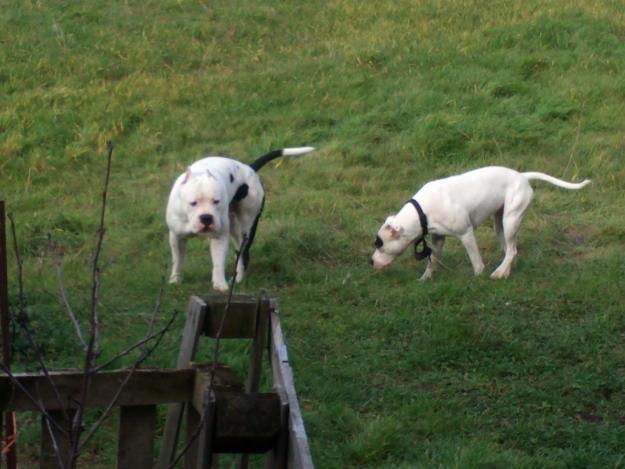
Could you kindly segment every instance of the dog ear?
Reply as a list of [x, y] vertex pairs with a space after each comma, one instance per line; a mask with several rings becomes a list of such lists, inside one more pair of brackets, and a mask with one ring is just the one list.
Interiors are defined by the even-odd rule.
[[396, 223], [394, 217], [388, 217], [386, 221], [385, 228], [389, 230], [391, 235], [392, 240], [393, 239], [399, 239], [404, 230], [404, 228]]
[[391, 228], [391, 235], [392, 239], [399, 239], [402, 234], [403, 234], [404, 228], [398, 225], [395, 224], [390, 226]]
[[191, 178], [192, 174], [192, 173], [190, 169], [191, 168], [187, 168], [187, 169], [184, 175], [184, 179], [182, 180], [182, 184], [183, 184], [187, 183], [190, 178]]

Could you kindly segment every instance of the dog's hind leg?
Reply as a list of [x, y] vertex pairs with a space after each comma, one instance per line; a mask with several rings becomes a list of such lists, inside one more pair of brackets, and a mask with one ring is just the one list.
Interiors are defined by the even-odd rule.
[[502, 218], [503, 233], [505, 244], [505, 255], [503, 260], [497, 268], [489, 277], [496, 279], [507, 278], [510, 272], [517, 255], [517, 236], [521, 221], [526, 210], [531, 202], [533, 194], [532, 188], [528, 185], [522, 188], [513, 196], [511, 201], [505, 203]]
[[506, 244], [504, 235], [503, 220], [503, 216], [504, 208], [502, 207], [494, 213], [493, 217], [494, 219], [494, 225], [495, 233], [497, 237], [499, 244], [502, 250], [505, 254]]
[[427, 264], [426, 269], [423, 274], [420, 278], [420, 280], [427, 280], [431, 278], [433, 274], [437, 269], [439, 265], [442, 258], [442, 251], [444, 244], [445, 240], [445, 236], [437, 235], [432, 234], [432, 253], [428, 260]]
[[232, 236], [238, 251], [241, 251], [236, 269], [236, 281], [241, 282], [249, 265], [250, 255], [250, 249], [255, 237], [257, 227], [264, 205], [264, 197], [259, 206], [245, 209], [241, 206], [238, 211], [232, 214], [232, 218], [236, 220], [231, 231]]

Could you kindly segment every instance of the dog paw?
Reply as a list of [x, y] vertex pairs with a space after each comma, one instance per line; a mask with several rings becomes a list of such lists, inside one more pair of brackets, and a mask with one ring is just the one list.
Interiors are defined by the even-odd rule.
[[229, 288], [228, 289], [228, 284], [224, 281], [222, 282], [213, 282], [213, 289], [220, 292], [227, 292]]
[[423, 282], [428, 280], [432, 279], [432, 273], [427, 271], [423, 273], [423, 274], [419, 279], [419, 281]]
[[509, 272], [499, 271], [499, 269], [495, 270], [490, 276], [491, 279], [504, 279], [508, 277], [509, 276]]
[[182, 276], [179, 274], [173, 274], [170, 276], [169, 283], [170, 284], [176, 284], [181, 282]]

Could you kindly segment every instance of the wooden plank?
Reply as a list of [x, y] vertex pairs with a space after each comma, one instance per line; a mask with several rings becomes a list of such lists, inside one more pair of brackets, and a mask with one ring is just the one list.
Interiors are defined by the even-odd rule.
[[[215, 390], [216, 405], [216, 425], [213, 443], [213, 452], [218, 453], [263, 453], [269, 451], [274, 445], [280, 429], [280, 399], [276, 393], [262, 393], [250, 394], [217, 386]], [[198, 371], [191, 407], [198, 413], [203, 412], [205, 399], [205, 391], [208, 387], [209, 377], [208, 372]]]
[[[119, 406], [158, 404], [187, 401], [191, 396], [195, 373], [194, 369], [174, 370], [141, 369], [135, 371], [121, 393], [117, 402]], [[83, 376], [83, 371], [53, 371], [49, 374], [64, 403], [59, 402], [49, 381], [42, 373], [19, 373], [14, 375], [20, 384], [32, 396], [39, 400], [45, 408], [53, 410], [60, 409], [62, 405], [72, 406], [80, 396]], [[86, 405], [92, 407], [108, 405], [129, 373], [125, 370], [103, 371], [93, 375]], [[0, 406], [3, 410], [7, 409], [17, 411], [40, 410], [18, 386], [14, 386], [9, 376], [0, 374], [0, 395], [11, 397], [0, 402]], [[7, 395], [8, 388], [14, 391]]]
[[278, 393], [280, 398], [280, 429], [274, 446], [267, 454], [265, 461], [265, 469], [287, 469], [288, 447], [288, 438], [289, 434], [288, 430], [289, 424], [289, 409], [288, 398], [281, 388]]
[[[194, 400], [197, 405], [189, 405], [187, 409], [186, 443], [189, 447], [185, 455], [185, 469], [209, 469], [215, 460], [213, 453], [213, 439], [215, 426], [216, 410], [216, 401], [214, 392], [210, 390], [208, 374], [198, 369], [194, 390]], [[201, 421], [203, 416], [204, 422]]]
[[[257, 297], [250, 295], [234, 295], [225, 320], [220, 337], [225, 339], [230, 338], [254, 338], [256, 331], [256, 313]], [[209, 295], [204, 297], [207, 305], [207, 316], [204, 331], [204, 335], [215, 338], [221, 324], [223, 313], [227, 303], [227, 296], [223, 295]], [[269, 299], [267, 298], [262, 301], [268, 304]]]
[[[262, 289], [257, 297], [255, 322], [256, 324], [256, 329], [250, 352], [250, 363], [245, 389], [247, 393], [254, 393], [258, 392], [261, 378], [262, 361], [264, 349], [267, 343], [267, 334], [269, 318], [269, 304], [266, 300], [266, 292]], [[241, 469], [247, 469], [249, 464], [249, 454], [242, 454], [240, 458], [238, 468]]]
[[[206, 313], [206, 303], [200, 298], [196, 296], [191, 296], [189, 304], [187, 318], [183, 332], [181, 346], [178, 357], [177, 364], [177, 368], [186, 368], [194, 358], [197, 346], [197, 342], [200, 334], [203, 329]], [[179, 436], [180, 426], [184, 409], [184, 404], [173, 404], [169, 406], [161, 444], [158, 463], [159, 468], [167, 468], [173, 460], [177, 443]]]
[[[41, 414], [41, 421], [40, 456], [39, 461], [41, 469], [57, 469], [66, 465], [71, 457], [72, 451], [71, 445], [69, 439], [61, 434], [53, 425], [48, 425], [45, 417]], [[71, 430], [71, 422], [65, 419], [63, 411], [57, 410], [51, 410], [47, 412], [53, 420], [69, 433]], [[67, 415], [70, 420], [74, 414], [74, 411], [68, 410]], [[59, 457], [64, 464], [60, 466]]]
[[246, 392], [250, 393], [254, 393], [258, 391], [260, 382], [261, 374], [262, 360], [264, 349], [267, 343], [267, 335], [270, 311], [269, 307], [269, 303], [266, 299], [264, 291], [259, 296], [257, 300], [255, 324], [257, 324], [251, 349], [250, 366], [246, 383]]
[[198, 434], [197, 449], [198, 459], [196, 463], [196, 469], [209, 469], [213, 465], [214, 435], [216, 423], [216, 401], [214, 393], [206, 389], [204, 399], [204, 408], [203, 410], [204, 422]]
[[184, 469], [196, 469], [199, 457], [199, 441], [195, 434], [197, 428], [201, 420], [201, 415], [193, 406], [189, 406], [186, 410], [186, 431], [185, 446], [189, 445], [184, 457]]
[[216, 453], [266, 453], [274, 446], [280, 429], [280, 399], [276, 393], [258, 393], [254, 394], [236, 393], [219, 393], [215, 396], [217, 400], [216, 425], [213, 447]]
[[156, 405], [148, 405], [146, 406], [121, 406], [120, 413], [117, 468], [122, 469], [130, 468], [134, 469], [151, 469], [153, 466], [153, 460], [154, 438], [156, 423]]
[[279, 392], [284, 392], [288, 400], [289, 410], [289, 424], [287, 464], [289, 468], [310, 469], [314, 468], [301, 412], [294, 384], [293, 372], [289, 363], [287, 349], [281, 327], [276, 303], [272, 301], [273, 305], [271, 315], [270, 359], [272, 366], [272, 370], [274, 386]]

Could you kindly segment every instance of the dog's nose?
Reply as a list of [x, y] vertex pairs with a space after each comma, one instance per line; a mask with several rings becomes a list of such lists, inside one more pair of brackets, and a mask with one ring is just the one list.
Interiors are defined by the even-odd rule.
[[204, 225], [208, 226], [212, 224], [214, 220], [212, 215], [208, 214], [203, 214], [199, 216], [200, 222]]

